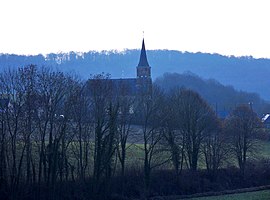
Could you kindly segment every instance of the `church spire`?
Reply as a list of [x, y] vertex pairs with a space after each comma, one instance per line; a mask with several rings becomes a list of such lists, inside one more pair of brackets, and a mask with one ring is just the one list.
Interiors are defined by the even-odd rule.
[[143, 38], [141, 51], [139, 63], [137, 67], [137, 82], [136, 87], [137, 85], [137, 90], [138, 94], [143, 95], [147, 95], [151, 94], [152, 88], [151, 69], [151, 68], [148, 63], [147, 58], [145, 47], [144, 38]]
[[145, 47], [144, 38], [143, 38], [141, 51], [139, 65], [138, 63], [138, 67], [149, 67], [148, 60], [147, 62], [147, 57]]

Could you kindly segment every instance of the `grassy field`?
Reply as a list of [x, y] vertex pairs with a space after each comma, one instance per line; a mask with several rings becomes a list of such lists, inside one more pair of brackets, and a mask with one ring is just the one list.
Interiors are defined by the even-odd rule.
[[226, 195], [219, 196], [203, 197], [189, 199], [192, 200], [269, 200], [270, 198], [270, 190], [264, 190], [260, 191], [252, 192], [241, 193]]
[[270, 158], [270, 142], [262, 141], [261, 142], [261, 147], [260, 156], [264, 158]]
[[[144, 157], [143, 146], [142, 144], [131, 145], [130, 147], [127, 151], [127, 161], [126, 159], [127, 166], [131, 165], [136, 166], [143, 166], [143, 161]], [[257, 151], [255, 156], [258, 160], [263, 159], [270, 159], [270, 142], [268, 141], [259, 141]], [[199, 157], [198, 167], [201, 169], [205, 169], [206, 168], [205, 163], [204, 156], [201, 154]], [[226, 163], [225, 162], [223, 167], [227, 167], [227, 165], [233, 165], [237, 166], [237, 162], [235, 158], [231, 157], [230, 158]], [[158, 155], [165, 159], [169, 157], [169, 152], [165, 152]], [[168, 163], [164, 166], [171, 168], [173, 167], [171, 163]], [[254, 155], [253, 155], [249, 157], [254, 157]], [[185, 164], [184, 167], [186, 166]]]

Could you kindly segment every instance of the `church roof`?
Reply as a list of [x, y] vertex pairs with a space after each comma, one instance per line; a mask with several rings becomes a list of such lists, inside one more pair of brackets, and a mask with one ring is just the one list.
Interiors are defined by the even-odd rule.
[[9, 103], [9, 99], [3, 98], [1, 98], [0, 101], [0, 112], [4, 112], [8, 107]]
[[144, 39], [143, 39], [141, 51], [139, 65], [138, 63], [138, 67], [149, 67], [148, 60], [147, 62], [147, 57], [145, 47]]
[[[129, 96], [135, 96], [137, 92], [136, 83], [137, 85], [137, 79], [135, 78], [127, 78], [125, 79], [92, 79], [88, 80], [91, 88], [91, 86], [94, 86], [95, 88], [95, 81], [99, 80], [98, 83], [98, 85], [99, 83], [101, 88], [105, 88], [109, 89], [109, 92], [114, 95]], [[106, 87], [107, 86], [109, 87]]]
[[115, 93], [126, 96], [135, 96], [137, 91], [136, 85], [137, 81], [137, 79], [135, 78], [128, 78], [124, 79], [112, 79], [113, 88], [114, 92]]

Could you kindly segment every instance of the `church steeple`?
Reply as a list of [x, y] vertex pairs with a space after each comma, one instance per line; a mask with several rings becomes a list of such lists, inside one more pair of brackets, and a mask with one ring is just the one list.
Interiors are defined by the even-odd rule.
[[139, 63], [137, 67], [137, 78], [151, 78], [151, 68], [148, 63], [145, 47], [144, 39], [143, 38], [141, 51]]
[[139, 62], [138, 67], [149, 67], [149, 65], [147, 59], [144, 40], [143, 38], [141, 51], [140, 58]]
[[147, 58], [145, 47], [144, 39], [143, 38], [139, 63], [137, 67], [137, 93], [141, 95], [147, 95], [151, 94], [152, 88], [151, 69], [151, 68], [148, 63]]

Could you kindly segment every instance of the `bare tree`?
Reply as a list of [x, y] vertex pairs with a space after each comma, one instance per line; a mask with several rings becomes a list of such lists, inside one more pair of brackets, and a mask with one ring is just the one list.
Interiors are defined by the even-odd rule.
[[213, 131], [209, 133], [206, 137], [203, 142], [202, 149], [202, 151], [204, 155], [206, 165], [208, 172], [212, 174], [214, 179], [216, 177], [217, 171], [222, 165], [226, 160], [229, 152], [229, 149], [227, 143], [228, 142], [226, 137], [222, 126], [223, 124], [221, 121], [217, 120], [213, 120], [212, 125], [216, 126], [216, 128], [213, 127]]
[[37, 72], [37, 67], [34, 65], [30, 65], [22, 68], [19, 68], [19, 71], [18, 75], [20, 79], [19, 87], [20, 87], [21, 94], [23, 101], [23, 105], [22, 109], [23, 115], [22, 115], [25, 120], [22, 121], [21, 124], [26, 155], [26, 183], [29, 184], [36, 181], [36, 170], [34, 162], [32, 157], [32, 150], [33, 142], [32, 140], [33, 134], [35, 130], [34, 118], [34, 114], [36, 109], [36, 88]]
[[23, 134], [21, 123], [23, 119], [22, 111], [23, 109], [24, 95], [23, 91], [21, 87], [21, 80], [16, 70], [6, 69], [0, 76], [0, 82], [1, 94], [9, 99], [9, 103], [13, 104], [12, 105], [12, 109], [10, 105], [2, 114], [5, 126], [5, 136], [7, 144], [1, 148], [5, 148], [5, 157], [6, 155], [5, 163], [7, 171], [6, 172], [6, 177], [12, 191], [12, 195], [16, 195], [16, 190], [17, 192], [19, 184], [22, 174], [22, 168], [26, 145], [23, 143], [19, 146], [17, 142], [19, 139], [23, 139]]
[[[76, 84], [73, 95], [71, 97], [71, 103], [70, 108], [72, 115], [72, 123], [70, 124], [73, 132], [74, 138], [72, 139], [79, 142], [71, 144], [74, 154], [74, 155], [77, 160], [77, 165], [79, 178], [84, 180], [86, 175], [86, 170], [89, 165], [89, 161], [90, 161], [89, 157], [90, 153], [92, 131], [91, 120], [90, 108], [91, 106], [89, 96], [85, 90], [86, 84], [81, 82]], [[76, 167], [70, 163], [69, 164], [73, 170]]]
[[137, 117], [140, 119], [139, 122], [141, 125], [143, 141], [144, 161], [144, 194], [147, 198], [149, 192], [151, 173], [152, 169], [163, 164], [169, 160], [167, 159], [162, 159], [162, 151], [160, 143], [162, 139], [162, 126], [161, 128], [163, 114], [162, 116], [161, 106], [164, 105], [164, 95], [160, 89], [154, 86], [151, 94], [140, 96], [138, 98], [138, 103], [136, 108], [137, 112]]
[[93, 173], [94, 183], [93, 191], [97, 198], [99, 198], [99, 195], [106, 197], [109, 193], [109, 185], [110, 179], [112, 175], [112, 168], [114, 165], [114, 157], [117, 145], [117, 122], [119, 111], [119, 105], [117, 100], [117, 96], [114, 95], [111, 81], [108, 76], [102, 74], [92, 77], [94, 78], [88, 81], [88, 90], [90, 94], [91, 102], [91, 106], [90, 113], [92, 113], [95, 133], [94, 134], [94, 169]]
[[184, 153], [185, 141], [184, 134], [180, 131], [179, 126], [179, 122], [181, 119], [181, 113], [179, 116], [179, 109], [181, 105], [179, 105], [181, 102], [181, 98], [180, 94], [177, 89], [167, 96], [167, 97], [165, 105], [163, 107], [162, 106], [164, 123], [162, 124], [163, 128], [163, 133], [165, 141], [165, 145], [167, 146], [169, 151], [171, 155], [172, 163], [174, 167], [176, 175], [177, 181], [179, 180], [179, 175], [180, 175], [183, 168], [184, 158]]
[[1, 81], [0, 84], [0, 189], [2, 189], [6, 185], [8, 184], [7, 175], [7, 161], [6, 163], [7, 145], [8, 139], [6, 121], [5, 112], [8, 112], [9, 97], [4, 93], [3, 92], [3, 88], [1, 88]]
[[132, 132], [131, 124], [133, 119], [134, 119], [134, 104], [135, 100], [133, 96], [130, 96], [129, 91], [129, 85], [124, 84], [126, 83], [121, 83], [119, 86], [118, 91], [119, 95], [118, 99], [119, 107], [119, 114], [117, 126], [118, 133], [117, 136], [118, 141], [117, 152], [118, 158], [120, 162], [121, 168], [121, 189], [123, 193], [124, 191], [124, 180], [126, 164], [126, 154], [127, 150], [132, 144], [127, 145], [128, 139], [129, 137]]
[[68, 89], [69, 84], [68, 79], [62, 72], [55, 72], [47, 68], [43, 68], [38, 72], [37, 86], [38, 106], [36, 110], [36, 124], [38, 132], [37, 143], [39, 153], [38, 174], [38, 181], [40, 184], [43, 180], [49, 186], [53, 189], [57, 178], [57, 172], [61, 161], [60, 157], [62, 156], [64, 146], [63, 145], [63, 139], [65, 138], [67, 125], [68, 116], [67, 114], [65, 118], [65, 104], [67, 99]]
[[177, 98], [178, 100], [177, 106], [178, 108], [178, 117], [179, 121], [178, 122], [179, 130], [183, 135], [183, 139], [185, 144], [184, 148], [188, 161], [188, 165], [191, 170], [195, 171], [197, 170], [199, 154], [201, 149], [201, 145], [204, 138], [213, 130], [213, 126], [211, 125], [215, 119], [215, 114], [209, 106], [197, 93], [190, 90], [180, 89], [182, 90], [178, 90]]
[[246, 163], [248, 155], [252, 155], [256, 151], [256, 147], [255, 132], [261, 127], [261, 123], [255, 112], [248, 106], [244, 105], [240, 105], [233, 110], [230, 115], [226, 120], [225, 125], [226, 132], [228, 135], [230, 141], [231, 147], [233, 154], [237, 159], [238, 164], [241, 171], [244, 176], [245, 171]]

